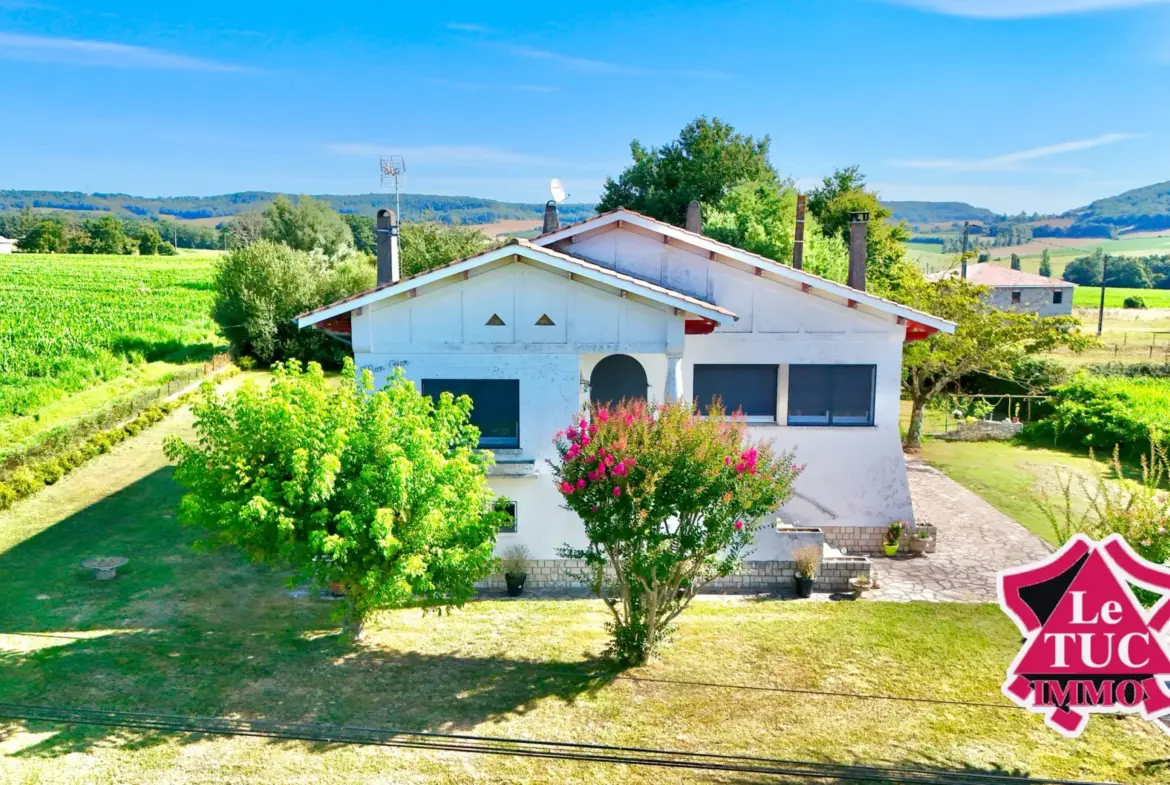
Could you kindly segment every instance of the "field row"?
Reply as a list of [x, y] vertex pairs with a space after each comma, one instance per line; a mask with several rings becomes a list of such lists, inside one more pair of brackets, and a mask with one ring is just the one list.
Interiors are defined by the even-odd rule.
[[212, 354], [214, 339], [209, 312], [213, 296], [211, 281], [213, 259], [206, 257], [161, 257], [17, 254], [0, 257], [0, 423], [12, 416], [28, 415], [65, 395], [123, 375], [132, 364], [168, 359], [176, 362]]

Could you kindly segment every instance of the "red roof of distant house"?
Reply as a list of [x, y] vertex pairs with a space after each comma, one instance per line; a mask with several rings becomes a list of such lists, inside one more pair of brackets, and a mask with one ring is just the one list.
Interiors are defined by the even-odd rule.
[[[996, 287], [1070, 287], [1075, 285], [1058, 278], [1050, 278], [1018, 270], [992, 263], [978, 263], [967, 265], [967, 279], [975, 284]], [[961, 274], [959, 268], [953, 268], [944, 272], [935, 274], [931, 278], [956, 277]]]

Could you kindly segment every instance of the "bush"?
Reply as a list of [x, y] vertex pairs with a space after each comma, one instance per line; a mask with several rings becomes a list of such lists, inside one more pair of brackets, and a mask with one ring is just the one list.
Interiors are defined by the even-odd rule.
[[9, 484], [19, 497], [24, 497], [33, 493], [45, 484], [30, 468], [22, 466], [13, 471], [8, 480]]
[[1123, 308], [1128, 309], [1144, 309], [1147, 307], [1142, 297], [1134, 296], [1127, 296], [1123, 302]]
[[1170, 364], [1158, 363], [1138, 363], [1109, 362], [1085, 365], [1084, 370], [1091, 374], [1101, 376], [1140, 377], [1163, 378], [1170, 378]]
[[1039, 421], [1026, 425], [1021, 434], [1022, 438], [1073, 447], [1089, 447], [1111, 451], [1117, 445], [1124, 457], [1137, 457], [1151, 439], [1170, 432], [1170, 381], [1164, 379], [1142, 378], [1102, 377], [1080, 374], [1069, 383], [1054, 389], [1052, 414]]
[[109, 435], [105, 433], [97, 433], [90, 438], [89, 442], [99, 454], [103, 454], [109, 451], [112, 445]]
[[65, 470], [57, 459], [50, 459], [36, 466], [34, 470], [38, 479], [45, 485], [52, 485], [62, 478], [65, 474]]
[[[553, 475], [567, 506], [582, 519], [590, 545], [586, 548], [562, 547], [561, 556], [586, 561], [592, 588], [612, 612], [610, 652], [622, 663], [643, 663], [671, 630], [671, 624], [706, 583], [735, 571], [754, 540], [755, 521], [779, 507], [788, 497], [798, 472], [790, 454], [773, 454], [769, 445], [748, 446], [744, 421], [725, 418], [717, 408], [707, 417], [698, 416], [691, 403], [664, 404], [652, 410], [640, 401], [595, 410], [590, 421], [583, 418], [555, 436], [559, 461], [553, 464]], [[606, 577], [607, 567], [616, 578]]]
[[[320, 584], [340, 582], [346, 585], [343, 630], [357, 638], [370, 612], [420, 601], [445, 606], [459, 605], [475, 594], [474, 582], [491, 575], [497, 565], [492, 553], [502, 516], [492, 510], [493, 496], [485, 475], [492, 458], [476, 448], [480, 433], [469, 421], [471, 398], [445, 395], [435, 404], [397, 370], [383, 389], [375, 392], [368, 370], [359, 383], [330, 385], [318, 364], [276, 364], [272, 383], [263, 388], [249, 382], [223, 399], [207, 384], [194, 408], [197, 441], [191, 445], [171, 436], [164, 445], [167, 457], [178, 462], [174, 477], [188, 489], [179, 507], [183, 521], [214, 533], [214, 541], [238, 547], [253, 560], [283, 562]], [[342, 378], [354, 379], [353, 361], [347, 359]]]
[[300, 329], [293, 320], [296, 315], [374, 285], [375, 271], [371, 265], [355, 262], [333, 267], [311, 254], [267, 241], [262, 241], [233, 250], [218, 261], [215, 273], [215, 296], [213, 316], [230, 344], [234, 356], [252, 355], [265, 362], [294, 358], [319, 361], [336, 368], [348, 353], [342, 345], [318, 330]]
[[0, 510], [8, 509], [19, 497], [14, 489], [5, 483], [0, 482]]

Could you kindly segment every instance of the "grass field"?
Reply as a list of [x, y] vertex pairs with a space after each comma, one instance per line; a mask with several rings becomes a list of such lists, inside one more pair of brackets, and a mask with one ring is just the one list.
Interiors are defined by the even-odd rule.
[[[1122, 308], [1126, 298], [1132, 296], [1141, 298], [1148, 309], [1170, 309], [1170, 290], [1160, 289], [1137, 289], [1113, 287], [1107, 287], [1105, 291], [1105, 308]], [[1100, 302], [1100, 288], [1078, 286], [1074, 291], [1074, 297], [1073, 302], [1075, 307], [1097, 308]]]
[[[1075, 258], [1088, 255], [1099, 245], [1107, 253], [1114, 255], [1128, 255], [1139, 256], [1161, 254], [1170, 254], [1170, 234], [1151, 236], [1144, 233], [1130, 237], [1123, 237], [1116, 239], [1092, 238], [1040, 238], [1019, 246], [1008, 246], [989, 249], [993, 260], [1009, 260], [1013, 253], [1021, 255], [1021, 270], [1037, 274], [1043, 250], [1049, 250], [1053, 277], [1060, 277], [1066, 265]], [[929, 245], [917, 243], [906, 243], [908, 256], [916, 261], [927, 273], [948, 269], [955, 264], [955, 254], [942, 254], [934, 252]]]
[[[1093, 718], [1083, 738], [1070, 741], [1045, 728], [1038, 717], [1008, 706], [998, 689], [1020, 642], [1016, 628], [996, 606], [979, 604], [763, 601], [737, 598], [703, 599], [681, 618], [679, 633], [656, 662], [619, 673], [602, 656], [606, 611], [595, 601], [483, 601], [441, 617], [407, 609], [381, 615], [357, 648], [339, 642], [331, 602], [290, 594], [281, 571], [244, 563], [232, 550], [194, 550], [195, 533], [176, 523], [179, 494], [158, 446], [167, 433], [190, 437], [190, 415], [184, 410], [0, 516], [0, 573], [5, 576], [5, 611], [0, 617], [0, 701], [202, 715], [223, 715], [675, 749], [845, 763], [869, 763], [1149, 784], [1166, 781], [1170, 737], [1142, 719]], [[558, 783], [764, 782], [741, 775], [700, 776], [649, 768], [346, 745], [139, 731], [21, 721], [0, 725], [0, 781], [74, 783], [221, 782]], [[113, 582], [99, 583], [77, 563], [96, 552], [131, 557]], [[992, 703], [978, 707], [754, 690], [745, 686]]]
[[211, 281], [213, 254], [196, 254], [167, 257], [15, 254], [0, 257], [0, 427], [11, 417], [33, 414], [66, 396], [126, 375], [136, 363], [204, 359], [213, 352], [216, 342], [209, 313], [212, 298]]

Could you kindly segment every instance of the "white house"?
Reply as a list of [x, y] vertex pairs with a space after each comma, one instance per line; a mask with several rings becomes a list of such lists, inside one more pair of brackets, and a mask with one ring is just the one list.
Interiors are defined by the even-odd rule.
[[[429, 395], [445, 390], [470, 394], [475, 403], [472, 417], [497, 460], [491, 487], [515, 501], [515, 533], [501, 533], [500, 542], [522, 541], [556, 580], [556, 548], [585, 542], [580, 520], [562, 506], [544, 459], [555, 457], [552, 436], [590, 402], [642, 396], [652, 401], [694, 397], [702, 407], [718, 395], [730, 409], [743, 408], [753, 437], [796, 452], [796, 462], [808, 465], [781, 517], [792, 524], [824, 528], [826, 541], [853, 551], [876, 552], [889, 522], [913, 517], [898, 425], [902, 345], [906, 341], [955, 330], [952, 323], [864, 292], [864, 223], [856, 222], [851, 274], [859, 288], [833, 282], [627, 210], [614, 211], [565, 228], [556, 227], [555, 207], [549, 231], [532, 241], [522, 240], [402, 280], [398, 274], [396, 230], [390, 210], [379, 213], [379, 286], [297, 317], [300, 327], [315, 326], [351, 341], [357, 367], [371, 370], [380, 385], [397, 365]], [[758, 539], [757, 561], [787, 560], [783, 538], [766, 526]]]
[[0, 235], [0, 254], [10, 254], [14, 252], [15, 248], [16, 240], [11, 239]]
[[[989, 293], [984, 300], [998, 310], [1014, 310], [1034, 313], [1044, 316], [1071, 315], [1075, 285], [1065, 281], [1033, 274], [992, 263], [969, 264], [966, 269], [967, 279], [976, 284], [989, 287]], [[957, 268], [934, 274], [932, 278], [951, 277], [962, 274]]]

